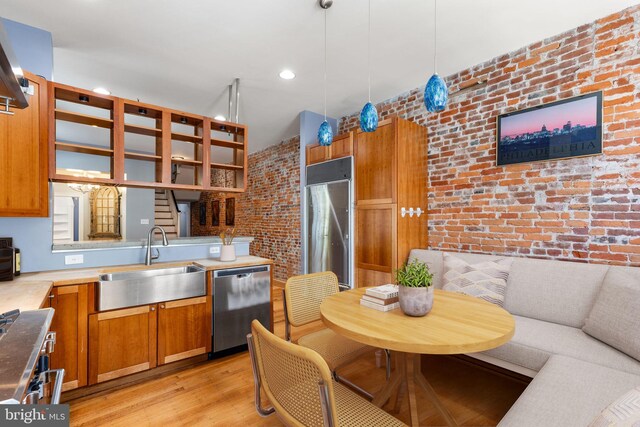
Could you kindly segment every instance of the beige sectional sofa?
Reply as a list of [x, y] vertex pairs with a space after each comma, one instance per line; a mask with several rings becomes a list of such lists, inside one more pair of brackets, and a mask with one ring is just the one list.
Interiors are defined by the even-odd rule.
[[[614, 276], [616, 271], [622, 271], [640, 284], [640, 268], [623, 267], [514, 257], [508, 280], [504, 306], [515, 318], [516, 332], [511, 342], [492, 350], [468, 355], [534, 378], [532, 382], [501, 421], [499, 426], [536, 427], [586, 427], [602, 410], [619, 397], [640, 384], [640, 361], [586, 334], [582, 329], [604, 282]], [[435, 287], [443, 286], [443, 252], [416, 249], [411, 252], [410, 259], [416, 258], [427, 263], [434, 275]], [[505, 258], [501, 256], [461, 253], [453, 254], [470, 264]], [[627, 338], [637, 344], [640, 339], [640, 330]]]

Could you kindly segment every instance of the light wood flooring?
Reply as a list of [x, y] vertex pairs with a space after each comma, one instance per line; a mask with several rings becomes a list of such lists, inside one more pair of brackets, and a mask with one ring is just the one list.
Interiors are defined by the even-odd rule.
[[[253, 405], [253, 380], [248, 354], [246, 352], [211, 361], [201, 362], [192, 366], [107, 390], [69, 401], [71, 426], [229, 426], [233, 425], [254, 426], [282, 426], [276, 416], [261, 418], [256, 412]], [[526, 380], [499, 373], [454, 357], [429, 356], [423, 360], [424, 372], [443, 403], [450, 411], [458, 423], [465, 426], [495, 426], [526, 387]], [[343, 374], [368, 390], [376, 390], [383, 384], [385, 375], [384, 366], [377, 368], [375, 364], [375, 356], [372, 352], [344, 369]], [[419, 392], [418, 403], [421, 426], [441, 426], [444, 422]], [[274, 309], [276, 335], [284, 336], [284, 329], [281, 297], [278, 292]], [[410, 420], [406, 401], [397, 417], [406, 423]], [[322, 325], [313, 325], [302, 333]]]

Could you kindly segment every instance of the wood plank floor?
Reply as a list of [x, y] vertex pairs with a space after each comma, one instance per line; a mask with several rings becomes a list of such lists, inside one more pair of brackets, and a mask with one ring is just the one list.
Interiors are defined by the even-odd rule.
[[[205, 362], [181, 370], [112, 390], [104, 391], [69, 401], [71, 426], [228, 426], [232, 425], [255, 426], [282, 426], [275, 415], [262, 419], [256, 412], [253, 405], [253, 378], [247, 352]], [[423, 361], [425, 375], [458, 423], [465, 426], [495, 426], [527, 385], [526, 381], [490, 371], [454, 357], [430, 356]], [[385, 370], [375, 366], [375, 357], [372, 352], [344, 369], [343, 374], [368, 390], [377, 390], [384, 382]], [[418, 403], [421, 426], [441, 426], [444, 422], [429, 404], [425, 397], [418, 393]], [[281, 296], [276, 295], [275, 314], [275, 333], [284, 336]], [[405, 422], [410, 421], [406, 401], [397, 417]], [[306, 330], [313, 329], [322, 325], [314, 325]]]

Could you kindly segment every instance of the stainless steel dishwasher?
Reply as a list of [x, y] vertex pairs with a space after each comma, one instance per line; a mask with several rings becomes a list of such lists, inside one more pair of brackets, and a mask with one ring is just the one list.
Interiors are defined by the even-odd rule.
[[246, 335], [250, 332], [252, 319], [258, 319], [265, 327], [270, 328], [270, 287], [270, 265], [212, 271], [213, 295], [213, 354], [233, 349], [246, 347]]

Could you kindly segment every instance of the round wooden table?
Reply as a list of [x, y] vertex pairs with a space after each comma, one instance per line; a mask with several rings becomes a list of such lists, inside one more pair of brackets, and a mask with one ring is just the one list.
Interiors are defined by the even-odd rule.
[[504, 309], [480, 299], [465, 295], [436, 289], [433, 308], [429, 314], [423, 317], [411, 317], [403, 314], [400, 308], [385, 313], [362, 306], [358, 303], [367, 288], [359, 288], [332, 295], [324, 300], [320, 307], [323, 322], [337, 333], [365, 344], [394, 351], [396, 367], [388, 382], [375, 396], [373, 403], [380, 407], [388, 401], [394, 390], [398, 389], [394, 410], [398, 411], [404, 396], [408, 395], [412, 426], [417, 426], [419, 421], [416, 404], [415, 385], [419, 385], [450, 426], [458, 425], [440, 401], [421, 371], [419, 354], [460, 354], [484, 351], [500, 346], [511, 339], [515, 331], [514, 318]]

